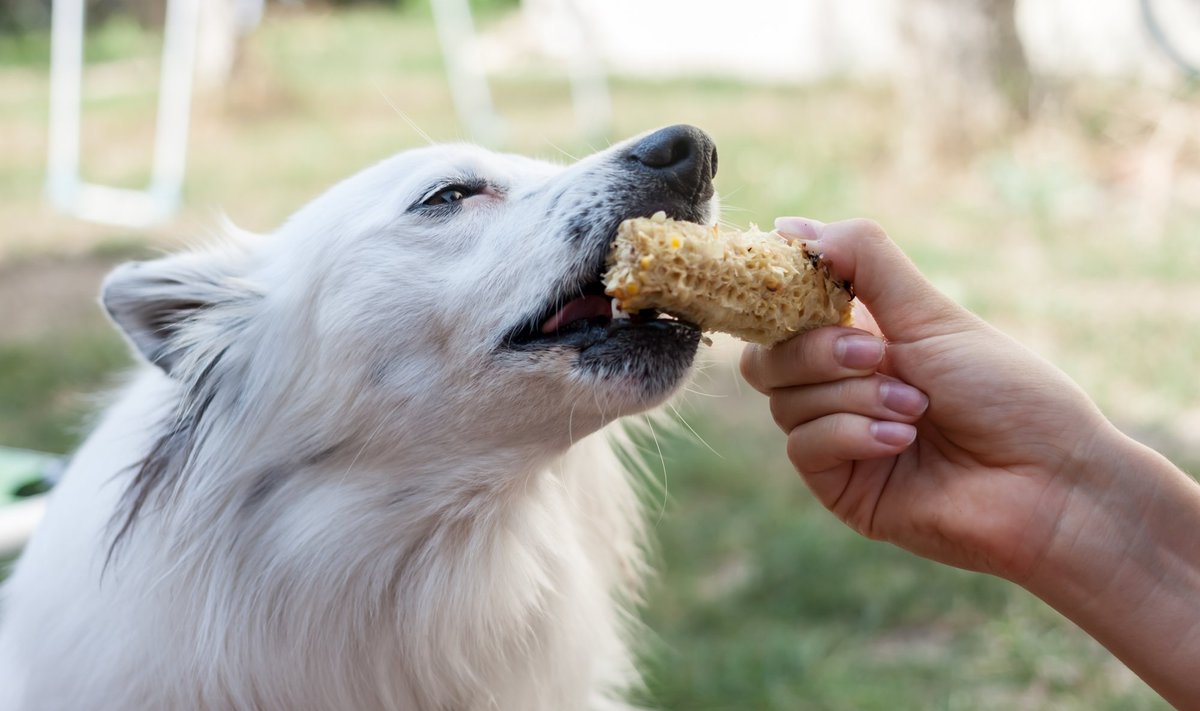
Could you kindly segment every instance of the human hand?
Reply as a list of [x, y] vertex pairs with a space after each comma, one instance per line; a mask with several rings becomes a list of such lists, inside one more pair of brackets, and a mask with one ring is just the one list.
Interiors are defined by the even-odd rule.
[[824, 255], [837, 277], [851, 281], [868, 313], [855, 316], [864, 329], [829, 327], [802, 335], [772, 348], [748, 345], [742, 357], [742, 374], [751, 385], [768, 396], [775, 421], [788, 435], [788, 456], [819, 500], [848, 525], [868, 537], [889, 541], [923, 556], [955, 566], [992, 573], [1020, 582], [1029, 578], [1057, 539], [1061, 521], [1069, 519], [1082, 490], [1101, 495], [1110, 484], [1092, 462], [1111, 455], [1120, 436], [1080, 389], [1059, 370], [939, 293], [877, 225], [864, 219], [824, 224], [798, 218], [781, 218], [776, 224], [785, 234], [808, 241], [810, 248]]
[[1200, 709], [1200, 678], [1193, 671], [1200, 644], [1200, 539], [1191, 533], [1200, 525], [1200, 486], [1163, 457], [1119, 433], [1065, 374], [938, 293], [876, 224], [858, 219], [826, 225], [798, 218], [782, 218], [776, 225], [825, 256], [837, 276], [852, 281], [865, 311], [859, 321], [865, 330], [831, 327], [804, 334], [771, 348], [747, 346], [742, 359], [743, 376], [768, 397], [775, 420], [788, 435], [788, 456], [819, 500], [855, 530], [944, 563], [998, 575], [1020, 584], [1076, 622], [1178, 708]]

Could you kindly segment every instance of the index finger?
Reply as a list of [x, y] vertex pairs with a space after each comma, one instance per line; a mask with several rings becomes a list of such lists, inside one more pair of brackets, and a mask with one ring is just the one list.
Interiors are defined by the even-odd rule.
[[771, 347], [748, 345], [743, 352], [740, 365], [743, 377], [753, 388], [765, 394], [776, 388], [806, 385], [873, 374], [882, 362], [885, 348], [883, 340], [868, 332], [860, 329], [832, 326], [804, 333]]
[[819, 253], [827, 262], [833, 274], [854, 284], [856, 297], [871, 310], [883, 332], [893, 341], [912, 341], [959, 330], [964, 324], [978, 321], [969, 312], [937, 290], [879, 225], [871, 220], [855, 219], [824, 224], [807, 218], [785, 217], [775, 221], [779, 231], [805, 240], [808, 248]]

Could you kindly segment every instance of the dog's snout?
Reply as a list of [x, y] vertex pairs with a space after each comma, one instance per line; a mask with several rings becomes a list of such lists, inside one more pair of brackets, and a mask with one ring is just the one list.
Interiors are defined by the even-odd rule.
[[641, 170], [650, 172], [665, 180], [680, 192], [689, 195], [704, 191], [705, 187], [709, 187], [717, 168], [717, 154], [714, 142], [706, 133], [693, 126], [680, 124], [658, 130], [639, 141], [629, 151], [628, 158]]

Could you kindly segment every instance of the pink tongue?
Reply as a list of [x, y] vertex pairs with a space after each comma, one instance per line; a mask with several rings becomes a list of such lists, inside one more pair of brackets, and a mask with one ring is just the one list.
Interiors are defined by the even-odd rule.
[[597, 295], [589, 295], [574, 299], [565, 305], [541, 326], [541, 333], [546, 334], [551, 333], [575, 321], [596, 317], [604, 317], [611, 316], [611, 302], [608, 297]]

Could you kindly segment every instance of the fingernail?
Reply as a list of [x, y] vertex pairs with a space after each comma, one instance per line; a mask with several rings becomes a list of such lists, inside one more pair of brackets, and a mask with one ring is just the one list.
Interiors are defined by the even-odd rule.
[[921, 415], [928, 406], [928, 398], [919, 390], [904, 383], [889, 381], [885, 381], [880, 387], [881, 400], [883, 405], [894, 412], [904, 415]]
[[915, 440], [916, 434], [916, 428], [910, 424], [886, 421], [874, 421], [869, 427], [870, 434], [879, 442], [891, 446], [907, 446]]
[[834, 352], [835, 358], [842, 366], [853, 369], [867, 369], [878, 365], [882, 359], [884, 351], [884, 343], [879, 339], [874, 337], [861, 335], [850, 335], [839, 338], [835, 343]]
[[818, 221], [800, 217], [780, 217], [775, 220], [775, 229], [782, 233], [809, 241], [817, 241], [820, 237], [820, 232], [824, 224]]

